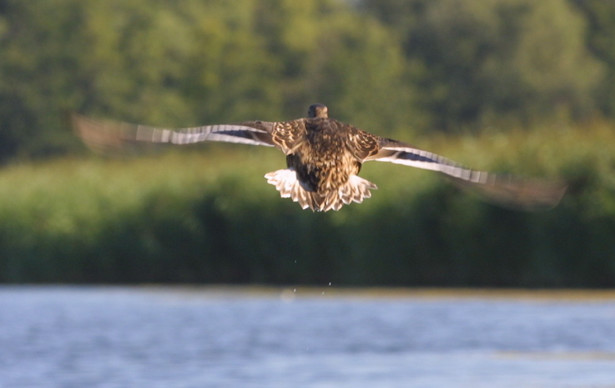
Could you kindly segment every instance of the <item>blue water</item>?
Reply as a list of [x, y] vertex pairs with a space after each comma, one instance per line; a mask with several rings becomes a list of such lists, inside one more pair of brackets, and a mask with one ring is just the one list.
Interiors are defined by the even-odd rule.
[[25, 287], [0, 287], [0, 387], [382, 387], [615, 387], [615, 299], [579, 300], [494, 298], [445, 296], [436, 298], [423, 298], [412, 294], [373, 297], [294, 292], [244, 292], [225, 289], [184, 290], [169, 288]]

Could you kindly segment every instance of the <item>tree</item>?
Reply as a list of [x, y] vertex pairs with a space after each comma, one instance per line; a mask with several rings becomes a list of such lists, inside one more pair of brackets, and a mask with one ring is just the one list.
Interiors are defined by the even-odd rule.
[[[564, 0], [444, 0], [399, 2], [395, 0], [376, 1], [364, 0], [365, 8], [375, 11], [384, 20], [402, 20], [410, 24], [397, 27], [405, 37], [405, 52], [410, 61], [418, 61], [424, 70], [416, 76], [415, 83], [420, 90], [422, 108], [431, 113], [434, 126], [448, 130], [467, 126], [484, 126], [509, 120], [522, 122], [553, 119], [564, 115], [575, 119], [591, 113], [594, 106], [593, 93], [602, 76], [602, 66], [587, 50], [584, 44], [586, 27], [582, 16]], [[413, 18], [402, 18], [395, 12], [396, 8], [400, 12], [410, 9], [415, 13]]]
[[71, 110], [160, 125], [184, 125], [253, 119], [274, 120], [300, 116], [309, 103], [318, 101], [330, 104], [337, 117], [351, 119], [358, 124], [388, 129], [406, 125], [411, 117], [409, 90], [403, 82], [406, 72], [403, 56], [395, 36], [378, 22], [358, 13], [347, 4], [333, 0], [308, 0], [300, 2], [285, 0], [220, 0], [171, 2], [167, 0], [100, 1], [92, 0], [46, 0], [35, 2], [4, 0], [0, 4], [0, 126], [0, 161], [19, 156], [41, 156], [64, 152], [78, 144], [71, 135], [64, 117], [64, 111]]
[[77, 60], [72, 49], [75, 39], [73, 26], [69, 27], [77, 8], [64, 1], [48, 2], [25, 2], [6, 0], [2, 3], [0, 18], [0, 105], [0, 163], [12, 157], [36, 154], [45, 155], [57, 153], [66, 139], [66, 133], [58, 132], [57, 122], [61, 121], [62, 111], [70, 105], [71, 94], [67, 88], [68, 84], [72, 84], [71, 76], [75, 73]]
[[570, 0], [585, 16], [588, 23], [587, 45], [592, 53], [607, 65], [604, 81], [600, 84], [597, 94], [597, 101], [599, 106], [608, 117], [613, 118], [615, 115], [615, 40], [612, 39], [615, 34], [615, 2], [599, 0]]
[[413, 121], [412, 92], [407, 85], [408, 72], [398, 38], [374, 19], [354, 12], [346, 5], [337, 1], [321, 0], [302, 2], [291, 0], [265, 0], [261, 2], [257, 19], [258, 30], [266, 39], [269, 55], [282, 58], [280, 71], [278, 77], [282, 82], [281, 88], [286, 112], [316, 102], [329, 103], [333, 115], [340, 119], [350, 121], [357, 125], [377, 129], [385, 132], [402, 128], [407, 129]]

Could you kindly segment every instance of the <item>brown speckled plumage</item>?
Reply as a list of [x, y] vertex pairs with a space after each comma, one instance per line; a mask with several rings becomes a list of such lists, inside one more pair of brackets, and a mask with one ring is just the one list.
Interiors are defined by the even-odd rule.
[[[324, 105], [315, 104], [310, 107], [307, 118], [281, 123], [274, 127], [271, 140], [286, 153], [287, 168], [295, 172], [297, 181], [303, 191], [291, 198], [299, 203], [302, 207], [320, 211], [337, 210], [345, 204], [353, 202], [360, 202], [371, 195], [370, 189], [376, 189], [376, 185], [363, 179], [359, 180], [355, 179], [360, 170], [362, 162], [367, 155], [376, 153], [378, 149], [378, 141], [376, 137], [347, 124], [328, 118], [327, 109]], [[301, 190], [291, 185], [286, 189], [276, 181], [276, 171], [265, 176], [280, 191], [282, 196], [288, 196], [294, 190]]]
[[328, 117], [328, 108], [321, 104], [314, 104], [309, 107], [307, 118], [279, 122], [251, 121], [234, 124], [211, 125], [179, 129], [170, 129], [95, 120], [79, 115], [73, 115], [73, 122], [76, 132], [91, 148], [99, 150], [116, 149], [127, 142], [142, 141], [161, 143], [186, 144], [204, 141], [220, 141], [277, 147], [286, 155], [287, 168], [266, 174], [267, 181], [276, 187], [282, 197], [298, 202], [302, 208], [317, 211], [339, 210], [343, 205], [355, 202], [359, 203], [371, 196], [370, 190], [377, 189], [376, 185], [358, 176], [362, 163], [373, 160], [391, 162], [440, 172], [462, 186], [472, 189], [487, 199], [505, 205], [529, 210], [552, 207], [558, 203], [565, 191], [565, 185], [555, 182], [521, 179], [468, 169], [439, 155], [418, 149], [404, 143], [370, 134], [353, 126]]

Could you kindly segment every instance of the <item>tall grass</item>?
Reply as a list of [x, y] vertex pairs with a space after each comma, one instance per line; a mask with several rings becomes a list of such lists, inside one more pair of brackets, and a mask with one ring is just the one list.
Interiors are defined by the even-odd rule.
[[420, 139], [415, 145], [439, 152], [474, 168], [497, 170], [532, 176], [564, 177], [570, 184], [569, 192], [557, 209], [536, 213], [525, 213], [494, 207], [460, 191], [432, 173], [384, 163], [365, 164], [362, 175], [380, 186], [364, 204], [347, 206], [340, 211], [321, 214], [304, 211], [288, 199], [280, 199], [274, 188], [266, 184], [263, 173], [283, 167], [285, 157], [272, 149], [220, 145], [176, 149], [167, 153], [124, 159], [78, 158], [58, 160], [42, 164], [14, 165], [0, 171], [0, 282], [88, 282], [327, 283], [369, 285], [531, 286], [536, 287], [575, 286], [615, 286], [615, 127], [600, 122], [583, 128], [542, 128], [505, 133], [485, 133], [477, 137], [448, 138], [437, 136]]

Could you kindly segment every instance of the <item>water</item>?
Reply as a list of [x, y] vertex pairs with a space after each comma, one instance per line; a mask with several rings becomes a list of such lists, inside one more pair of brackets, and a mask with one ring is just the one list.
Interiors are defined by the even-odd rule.
[[409, 294], [372, 297], [331, 295], [332, 287], [323, 287], [323, 292], [240, 292], [225, 289], [183, 290], [163, 288], [26, 287], [0, 287], [0, 387], [371, 387], [615, 387], [615, 298], [581, 300], [490, 298], [478, 296], [458, 298], [453, 295], [429, 298]]

